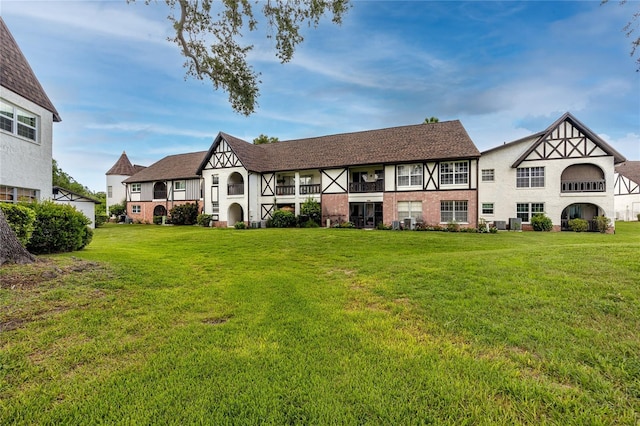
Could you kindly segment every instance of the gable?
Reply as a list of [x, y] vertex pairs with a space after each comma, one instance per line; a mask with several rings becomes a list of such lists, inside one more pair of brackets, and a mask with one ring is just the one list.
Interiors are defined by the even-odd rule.
[[525, 161], [591, 158], [612, 156], [617, 164], [625, 159], [608, 144], [567, 112], [548, 128], [512, 166], [517, 167]]

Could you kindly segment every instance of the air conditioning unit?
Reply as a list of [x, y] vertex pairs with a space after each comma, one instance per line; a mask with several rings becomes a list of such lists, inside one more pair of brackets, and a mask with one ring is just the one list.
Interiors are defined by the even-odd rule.
[[494, 225], [497, 230], [506, 230], [506, 221], [494, 221]]
[[398, 221], [392, 221], [392, 230], [400, 230], [400, 222]]
[[509, 218], [509, 230], [514, 231], [521, 231], [522, 229], [522, 219], [520, 218]]
[[416, 223], [414, 218], [405, 218], [404, 221], [404, 229], [409, 229], [414, 230], [415, 228], [415, 223]]

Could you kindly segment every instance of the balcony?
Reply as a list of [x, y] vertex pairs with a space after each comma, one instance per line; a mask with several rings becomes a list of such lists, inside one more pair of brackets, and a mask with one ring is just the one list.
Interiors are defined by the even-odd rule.
[[349, 183], [349, 192], [354, 193], [363, 193], [380, 192], [384, 192], [384, 179], [380, 179], [373, 182], [353, 182]]
[[227, 193], [229, 195], [243, 195], [244, 193], [244, 184], [242, 183], [236, 183], [232, 184], [228, 184]]
[[280, 186], [276, 186], [276, 195], [282, 195], [280, 196], [287, 195], [295, 195], [295, 185], [278, 185]]
[[300, 185], [300, 186], [299, 190], [301, 195], [315, 194], [319, 194], [321, 191], [321, 185], [319, 184], [307, 184], [303, 185]]
[[603, 178], [602, 180], [575, 181], [561, 181], [561, 193], [571, 193], [594, 192], [606, 192], [606, 182]]

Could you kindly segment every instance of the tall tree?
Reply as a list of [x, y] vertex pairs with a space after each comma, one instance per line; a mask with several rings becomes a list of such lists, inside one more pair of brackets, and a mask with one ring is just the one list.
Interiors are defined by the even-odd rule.
[[[302, 25], [317, 26], [324, 15], [330, 12], [333, 23], [340, 24], [349, 6], [349, 0], [269, 0], [262, 2], [247, 0], [163, 0], [170, 9], [169, 19], [175, 31], [175, 36], [169, 40], [177, 44], [186, 60], [184, 65], [188, 75], [200, 80], [209, 79], [216, 90], [221, 89], [227, 92], [232, 108], [241, 114], [249, 115], [255, 111], [257, 104], [259, 76], [247, 62], [247, 53], [252, 49], [253, 45], [240, 42], [244, 31], [257, 31], [259, 20], [265, 20], [268, 27], [266, 38], [275, 39], [276, 56], [283, 63], [290, 61], [298, 44], [304, 39], [300, 31]], [[261, 5], [262, 18], [254, 12], [253, 6]], [[153, 0], [145, 0], [145, 4], [149, 4]], [[137, 0], [126, 0], [132, 3]]]
[[6, 263], [17, 263], [21, 264], [28, 263], [32, 263], [35, 261], [35, 257], [30, 253], [26, 249], [20, 242], [14, 231], [11, 228], [6, 220], [2, 209], [0, 209], [0, 266]]
[[[638, 72], [640, 72], [640, 35], [637, 31], [639, 26], [640, 20], [640, 2], [628, 2], [628, 0], [619, 0], [619, 5], [624, 5], [629, 3], [638, 7], [636, 11], [632, 13], [632, 15], [627, 24], [623, 28], [624, 33], [625, 31], [626, 36], [630, 38], [632, 47], [631, 46], [630, 56], [634, 57], [638, 52], [638, 58], [635, 60], [638, 66], [636, 70]], [[609, 0], [601, 0], [601, 4], [609, 3]]]
[[267, 135], [261, 134], [257, 137], [253, 139], [253, 143], [257, 145], [261, 144], [265, 144], [276, 143], [280, 140], [276, 137], [268, 137]]

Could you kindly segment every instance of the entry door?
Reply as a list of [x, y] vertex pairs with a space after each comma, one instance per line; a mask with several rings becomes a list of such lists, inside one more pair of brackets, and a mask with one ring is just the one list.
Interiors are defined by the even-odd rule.
[[365, 228], [371, 228], [375, 227], [375, 204], [373, 203], [365, 203], [364, 216], [364, 224]]

